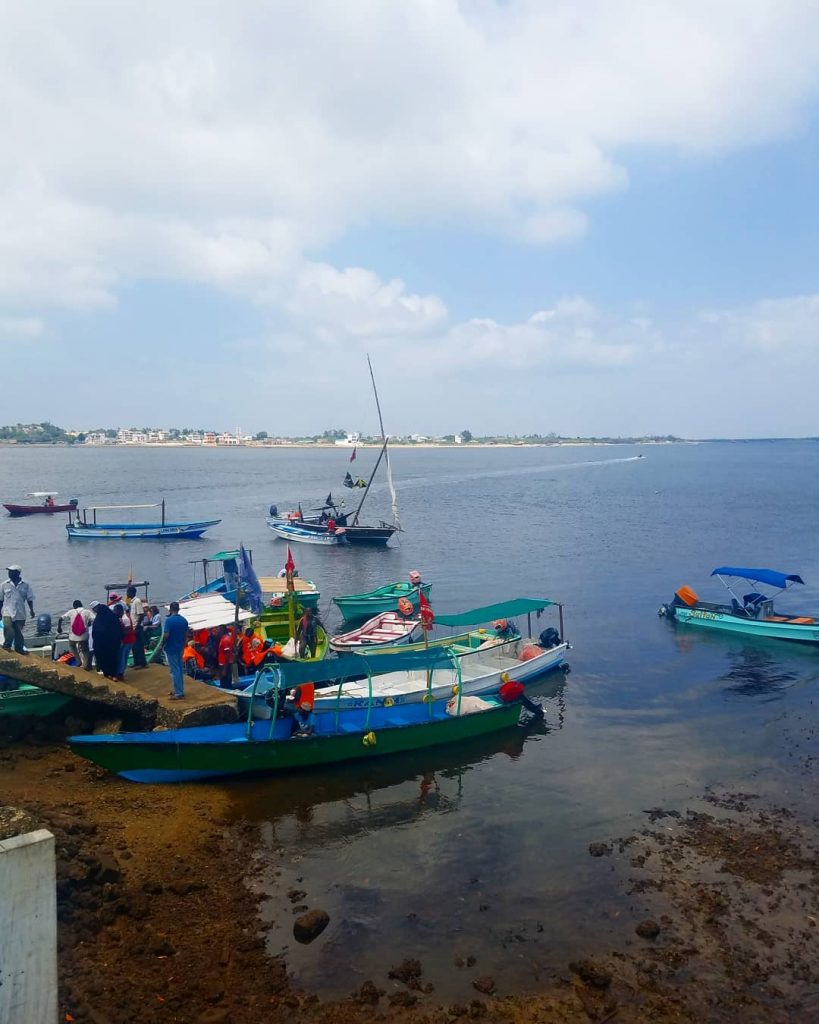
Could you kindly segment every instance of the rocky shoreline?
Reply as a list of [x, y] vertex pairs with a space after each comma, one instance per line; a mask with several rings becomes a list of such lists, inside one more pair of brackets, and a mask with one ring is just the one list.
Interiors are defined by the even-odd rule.
[[[486, 977], [474, 963], [452, 966], [472, 972], [472, 1000], [440, 1007], [420, 961], [386, 953], [382, 975], [365, 981], [347, 1000], [330, 1004], [290, 986], [285, 959], [268, 955], [254, 881], [259, 846], [257, 826], [232, 817], [228, 790], [214, 787], [142, 787], [125, 783], [73, 757], [63, 745], [59, 722], [0, 744], [0, 767], [4, 782], [0, 835], [46, 826], [55, 834], [58, 860], [60, 1020], [82, 1024], [133, 1024], [153, 1021], [186, 1024], [258, 1024], [259, 1020], [357, 1023], [393, 1019], [440, 1024], [478, 1020], [519, 1023], [712, 1021], [781, 1022], [819, 1017], [819, 956], [816, 951], [819, 898], [819, 828], [816, 820], [799, 819], [786, 808], [771, 808], [753, 794], [707, 794], [689, 806], [646, 810], [646, 827], [626, 837], [602, 837], [588, 852], [635, 901], [641, 916], [632, 939], [606, 956], [578, 957], [540, 991], [509, 996], [501, 978]], [[302, 890], [281, 892], [282, 911], [302, 925], [302, 941], [310, 941], [313, 926], [327, 927], [321, 911]]]

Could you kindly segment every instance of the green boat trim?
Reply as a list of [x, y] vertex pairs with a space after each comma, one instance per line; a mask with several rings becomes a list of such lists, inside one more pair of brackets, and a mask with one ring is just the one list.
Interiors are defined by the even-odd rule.
[[[75, 736], [68, 741], [73, 752], [103, 768], [133, 781], [150, 782], [190, 781], [221, 776], [263, 772], [292, 772], [451, 744], [517, 726], [521, 709], [517, 705], [488, 700], [489, 708], [471, 714], [449, 715], [429, 708], [427, 720], [364, 732], [355, 716], [344, 716], [339, 733], [301, 738], [270, 737], [270, 725], [265, 722], [255, 722], [249, 738], [242, 723], [170, 731], [165, 733], [123, 734], [112, 736]], [[275, 723], [290, 724], [282, 718]]]

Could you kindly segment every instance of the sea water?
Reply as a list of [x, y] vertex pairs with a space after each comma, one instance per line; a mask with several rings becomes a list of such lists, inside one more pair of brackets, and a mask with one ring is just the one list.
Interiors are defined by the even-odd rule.
[[[517, 448], [397, 449], [392, 457], [404, 533], [385, 550], [292, 546], [299, 573], [320, 585], [322, 618], [331, 630], [339, 624], [331, 596], [364, 591], [417, 570], [432, 584], [431, 607], [443, 614], [515, 597], [545, 597], [564, 603], [571, 673], [546, 676], [538, 690], [547, 712], [545, 724], [471, 744], [293, 777], [228, 781], [236, 814], [261, 824], [271, 950], [285, 952], [296, 981], [325, 995], [345, 995], [368, 977], [383, 985], [389, 965], [418, 956], [438, 999], [466, 998], [473, 975], [492, 975], [502, 992], [526, 989], [565, 970], [569, 958], [625, 942], [642, 905], [614, 882], [610, 863], [588, 857], [588, 843], [624, 835], [645, 825], [645, 809], [659, 805], [682, 810], [707, 789], [743, 789], [800, 810], [813, 799], [805, 759], [816, 754], [805, 728], [815, 717], [819, 651], [678, 627], [656, 613], [681, 583], [688, 583], [705, 599], [721, 599], [721, 584], [708, 575], [718, 565], [762, 566], [803, 574], [806, 584], [778, 600], [780, 609], [819, 612], [819, 556], [815, 523], [819, 497], [819, 442], [756, 442], [678, 445]], [[152, 600], [171, 600], [201, 582], [201, 558], [244, 542], [260, 575], [277, 573], [287, 548], [264, 524], [268, 507], [319, 506], [329, 491], [353, 508], [361, 494], [342, 488], [348, 450], [51, 448], [0, 448], [0, 500], [19, 501], [27, 491], [51, 489], [84, 505], [166, 502], [169, 520], [222, 518], [222, 523], [199, 542], [68, 541], [62, 516], [0, 521], [5, 563], [19, 562], [36, 593], [37, 610], [66, 611], [74, 598], [102, 598], [106, 583], [148, 579]], [[302, 905], [327, 909], [332, 923], [316, 942], [304, 948], [293, 941], [289, 889], [306, 892]], [[379, 480], [367, 500], [363, 522], [389, 516], [387, 485]], [[360, 449], [353, 469], [365, 476], [378, 453]], [[532, 624], [535, 634], [558, 619], [548, 614]], [[454, 966], [471, 955], [477, 959], [472, 969]]]

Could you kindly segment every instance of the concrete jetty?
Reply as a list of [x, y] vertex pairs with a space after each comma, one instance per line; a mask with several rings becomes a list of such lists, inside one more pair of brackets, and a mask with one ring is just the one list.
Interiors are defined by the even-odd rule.
[[34, 654], [20, 655], [0, 649], [0, 674], [48, 690], [110, 708], [116, 714], [139, 717], [142, 729], [151, 729], [157, 726], [177, 728], [225, 723], [238, 720], [238, 702], [235, 694], [189, 678], [185, 680], [185, 700], [170, 701], [170, 676], [166, 666], [150, 665], [144, 670], [127, 670], [125, 683], [108, 680], [95, 672], [45, 659]]

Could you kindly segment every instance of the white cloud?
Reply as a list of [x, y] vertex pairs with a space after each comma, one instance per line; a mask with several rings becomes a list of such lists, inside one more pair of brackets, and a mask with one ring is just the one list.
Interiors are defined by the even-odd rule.
[[363, 276], [368, 273], [313, 265], [326, 244], [357, 225], [458, 224], [539, 244], [575, 237], [586, 229], [585, 200], [628, 184], [624, 153], [631, 146], [664, 145], [694, 154], [745, 145], [793, 131], [816, 96], [819, 59], [819, 6], [794, 0], [725, 0], [720, 4], [666, 0], [604, 0], [589, 7], [531, 0], [495, 4], [487, 0], [408, 0], [400, 4], [363, 0], [331, 5], [317, 0], [248, 0], [232, 5], [185, 1], [71, 5], [45, 1], [5, 7], [0, 18], [0, 129], [5, 140], [0, 172], [0, 304], [28, 311], [61, 305], [88, 308], [113, 302], [120, 286], [138, 275], [191, 280], [274, 302], [295, 282], [297, 306], [304, 288], [346, 318], [353, 334], [434, 322], [442, 315], [437, 301]]
[[306, 263], [299, 272], [283, 305], [294, 321], [301, 325], [314, 324], [321, 328], [322, 336], [328, 339], [334, 332], [341, 336], [367, 338], [406, 333], [421, 334], [442, 322], [446, 317], [446, 308], [439, 298], [408, 293], [403, 281], [395, 279], [385, 283], [370, 271], [359, 268], [350, 268], [340, 271], [328, 264]]
[[745, 307], [723, 310], [711, 310], [700, 315], [696, 326], [699, 333], [710, 339], [718, 339], [721, 347], [740, 348], [752, 353], [805, 364], [806, 360], [819, 361], [819, 294], [762, 300]]
[[0, 340], [27, 340], [39, 337], [44, 333], [45, 325], [41, 319], [34, 317], [0, 317]]

